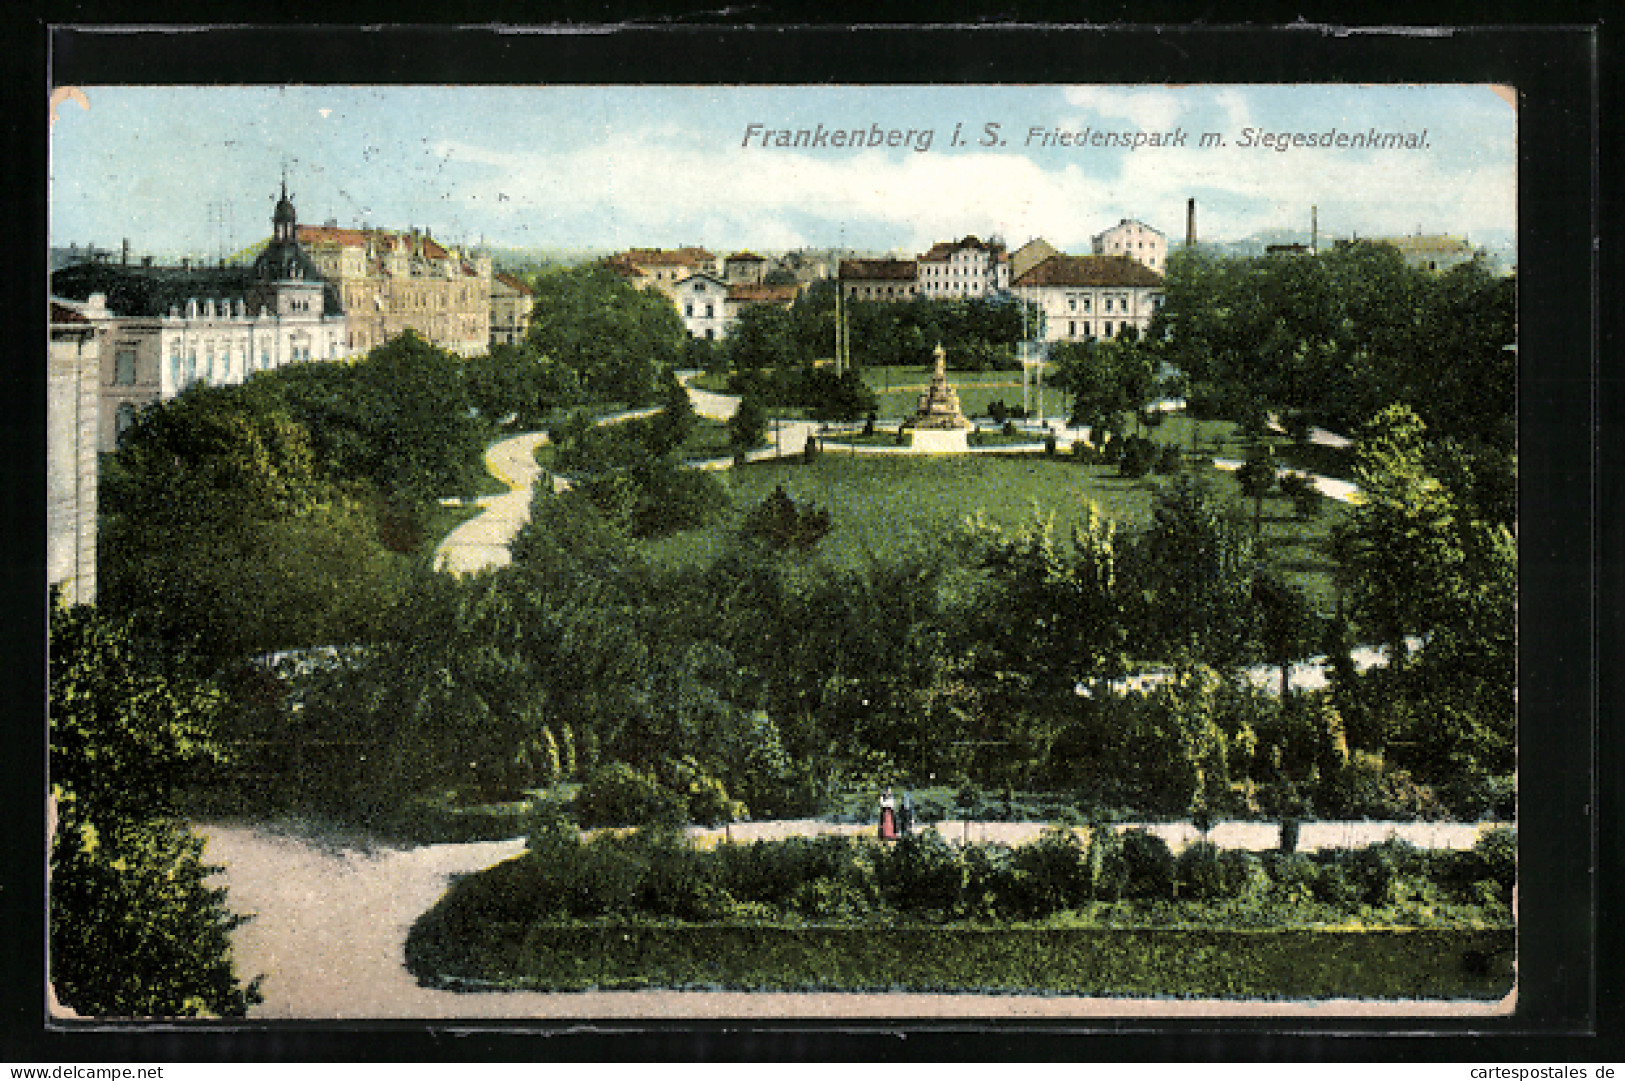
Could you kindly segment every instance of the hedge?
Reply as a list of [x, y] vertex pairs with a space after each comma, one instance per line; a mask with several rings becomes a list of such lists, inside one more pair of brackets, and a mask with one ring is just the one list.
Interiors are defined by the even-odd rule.
[[462, 949], [420, 925], [408, 943], [408, 968], [426, 985], [447, 989], [568, 991], [667, 988], [710, 990], [1037, 993], [1072, 995], [1309, 999], [1499, 999], [1513, 989], [1513, 930], [1291, 930], [1287, 931], [910, 927], [800, 927], [738, 924], [660, 925], [606, 921], [593, 923], [539, 923], [489, 939], [477, 950]]

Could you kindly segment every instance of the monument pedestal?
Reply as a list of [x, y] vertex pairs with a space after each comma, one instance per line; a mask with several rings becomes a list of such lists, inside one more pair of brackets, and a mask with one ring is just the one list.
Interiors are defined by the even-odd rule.
[[911, 434], [911, 449], [917, 453], [953, 453], [960, 454], [968, 452], [968, 432], [963, 429], [914, 429]]

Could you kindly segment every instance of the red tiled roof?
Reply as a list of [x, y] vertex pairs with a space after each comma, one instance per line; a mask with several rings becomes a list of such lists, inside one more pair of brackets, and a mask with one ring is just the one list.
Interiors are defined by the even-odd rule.
[[858, 259], [854, 260], [841, 260], [838, 274], [842, 280], [857, 280], [916, 281], [918, 276], [917, 265], [914, 260], [890, 259]]
[[[411, 235], [387, 230], [369, 230], [324, 226], [299, 225], [298, 238], [301, 244], [312, 246], [364, 247], [370, 239], [379, 250], [389, 250], [399, 245], [405, 245], [412, 239]], [[424, 257], [435, 259], [446, 259], [449, 254], [444, 247], [427, 235], [421, 235]]]
[[510, 274], [503, 272], [498, 272], [493, 275], [495, 279], [525, 295], [532, 295], [532, 289], [520, 279]]
[[1013, 287], [1062, 286], [1154, 287], [1163, 285], [1162, 275], [1127, 256], [1118, 255], [1086, 256], [1055, 255], [1029, 270], [1013, 283]]
[[635, 248], [616, 258], [625, 261], [628, 265], [659, 266], [693, 266], [697, 264], [710, 262], [713, 257], [703, 249], [692, 247], [687, 247], [671, 251], [659, 249], [645, 249]]
[[765, 285], [742, 284], [729, 287], [729, 299], [736, 302], [753, 303], [786, 303], [794, 301], [799, 294], [799, 287], [792, 285]]

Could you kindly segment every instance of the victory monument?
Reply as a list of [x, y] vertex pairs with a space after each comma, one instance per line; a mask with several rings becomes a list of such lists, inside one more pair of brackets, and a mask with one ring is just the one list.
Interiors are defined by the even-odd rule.
[[920, 397], [917, 412], [906, 424], [913, 430], [912, 449], [928, 453], [962, 453], [968, 451], [967, 432], [973, 426], [962, 412], [957, 393], [947, 382], [944, 347], [939, 342], [934, 353], [935, 362], [931, 383], [926, 393]]

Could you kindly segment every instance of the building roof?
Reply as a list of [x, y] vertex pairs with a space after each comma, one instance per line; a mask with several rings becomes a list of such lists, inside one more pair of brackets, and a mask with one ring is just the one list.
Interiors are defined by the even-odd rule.
[[918, 276], [917, 263], [913, 260], [895, 259], [856, 259], [840, 261], [839, 277], [843, 280], [917, 281]]
[[920, 257], [920, 262], [939, 262], [948, 260], [955, 251], [967, 249], [981, 250], [990, 253], [996, 260], [1005, 254], [1005, 247], [1002, 243], [991, 241], [985, 242], [972, 235], [955, 242], [938, 242], [926, 253]]
[[1120, 255], [1081, 256], [1055, 255], [1038, 264], [1013, 283], [1014, 288], [1052, 286], [1091, 287], [1157, 287], [1163, 284], [1163, 276], [1128, 256]]
[[[79, 264], [60, 269], [50, 276], [50, 293], [70, 301], [88, 301], [93, 294], [104, 293], [109, 312], [128, 318], [154, 318], [167, 316], [172, 309], [184, 310], [189, 300], [242, 300], [251, 314], [257, 314], [264, 283], [253, 268], [240, 266], [170, 267], [104, 263]], [[337, 288], [312, 270], [309, 280], [323, 283], [325, 313], [343, 314]]]
[[728, 256], [724, 262], [766, 262], [765, 257], [756, 254], [748, 251], [741, 251]]
[[493, 274], [493, 279], [515, 290], [523, 295], [532, 295], [533, 291], [524, 281], [513, 275], [505, 272], [497, 272]]
[[796, 285], [768, 285], [740, 284], [729, 287], [729, 300], [741, 303], [789, 303], [795, 301], [801, 290]]
[[376, 252], [389, 252], [398, 249], [411, 250], [413, 239], [421, 240], [423, 257], [438, 260], [452, 258], [451, 253], [426, 233], [401, 232], [382, 229], [368, 229], [299, 225], [298, 234], [301, 243], [312, 247], [367, 247], [370, 242]]
[[50, 301], [50, 323], [55, 324], [90, 324], [90, 320], [77, 310], [54, 299]]
[[703, 248], [689, 246], [673, 250], [642, 248], [632, 248], [622, 255], [613, 257], [612, 260], [624, 260], [628, 265], [647, 266], [672, 266], [689, 267], [712, 262], [715, 257]]
[[1419, 235], [1366, 238], [1372, 243], [1385, 244], [1396, 248], [1403, 253], [1470, 254], [1473, 250], [1471, 244], [1464, 238], [1448, 235]]
[[1130, 226], [1135, 226], [1141, 229], [1162, 236], [1166, 235], [1159, 230], [1137, 219], [1123, 218], [1115, 225], [1094, 236], [1096, 240], [1115, 230]]

